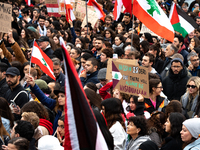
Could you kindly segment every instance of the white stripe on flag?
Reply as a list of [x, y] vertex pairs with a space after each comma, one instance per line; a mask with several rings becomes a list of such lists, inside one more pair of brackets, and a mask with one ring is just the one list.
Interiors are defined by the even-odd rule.
[[59, 11], [59, 9], [58, 8], [48, 7], [47, 8], [47, 12], [52, 13], [58, 13]]
[[[32, 55], [31, 57], [34, 57], [37, 58], [43, 65], [44, 63], [43, 59], [42, 61], [43, 57], [42, 54], [41, 54], [39, 49], [35, 46], [33, 46]], [[54, 74], [49, 66], [49, 65], [50, 64], [46, 63], [48, 65], [46, 66], [52, 75], [54, 76]]]
[[96, 144], [95, 150], [108, 150], [108, 148], [102, 133], [99, 127], [98, 123], [96, 123], [97, 127], [97, 131]]
[[98, 17], [99, 20], [101, 17], [103, 17], [103, 15], [99, 9], [94, 5], [93, 6], [94, 8]]
[[[67, 70], [67, 66], [65, 64], [64, 68], [65, 66], [65, 75], [66, 73], [65, 80], [66, 95], [67, 109], [67, 115], [68, 119], [69, 133], [70, 139], [72, 150], [80, 150], [79, 145], [78, 135], [77, 133], [75, 120], [74, 116], [74, 112], [72, 102], [71, 94], [70, 89], [71, 91], [69, 84], [68, 74]], [[60, 45], [64, 47], [65, 49], [66, 47], [64, 41], [62, 37], [58, 38], [60, 39]], [[65, 50], [67, 50], [66, 48]]]
[[72, 21], [76, 19], [75, 15], [74, 14], [72, 9], [70, 9], [70, 16]]
[[117, 21], [121, 13], [121, 8], [123, 4], [122, 5], [122, 0], [117, 0], [117, 5], [118, 3], [117, 8], [117, 17], [116, 19]]
[[182, 27], [186, 30], [188, 34], [192, 32], [194, 29], [194, 28], [189, 22], [185, 20], [182, 16], [178, 15], [180, 21], [181, 27]]

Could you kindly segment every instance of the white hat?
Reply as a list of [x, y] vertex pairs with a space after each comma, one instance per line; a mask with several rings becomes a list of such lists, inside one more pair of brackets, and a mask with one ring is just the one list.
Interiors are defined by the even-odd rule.
[[55, 137], [50, 135], [46, 135], [42, 137], [38, 140], [38, 150], [64, 150], [64, 147], [61, 146], [59, 140]]
[[183, 126], [184, 124], [185, 126], [189, 131], [194, 138], [198, 138], [198, 137], [200, 133], [200, 118], [190, 118], [192, 119], [188, 119], [183, 122]]

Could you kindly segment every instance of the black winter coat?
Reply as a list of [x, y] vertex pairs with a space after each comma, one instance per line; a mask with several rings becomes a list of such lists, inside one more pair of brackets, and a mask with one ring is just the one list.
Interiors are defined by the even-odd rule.
[[182, 142], [180, 138], [166, 137], [165, 140], [165, 144], [163, 145], [162, 146], [160, 150], [182, 150]]
[[174, 74], [171, 68], [170, 67], [169, 74], [168, 76], [164, 78], [163, 83], [163, 90], [164, 94], [168, 97], [168, 100], [180, 100], [181, 96], [185, 93], [186, 89], [186, 85], [189, 78], [188, 73], [185, 67], [183, 67], [183, 69], [178, 73], [180, 74]]

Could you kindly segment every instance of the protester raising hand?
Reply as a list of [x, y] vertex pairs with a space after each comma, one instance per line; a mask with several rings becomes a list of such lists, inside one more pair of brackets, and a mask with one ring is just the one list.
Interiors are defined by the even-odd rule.
[[31, 85], [29, 86], [34, 87], [35, 83], [34, 78], [29, 74], [28, 74], [24, 77], [26, 77], [26, 81], [28, 85]]

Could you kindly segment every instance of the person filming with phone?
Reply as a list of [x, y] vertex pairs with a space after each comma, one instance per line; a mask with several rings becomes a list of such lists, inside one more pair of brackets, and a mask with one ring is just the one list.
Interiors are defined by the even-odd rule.
[[200, 76], [200, 72], [199, 59], [198, 54], [194, 52], [190, 52], [188, 55], [187, 60], [188, 58], [188, 66], [189, 64], [188, 68], [190, 72], [192, 75], [193, 76]]

